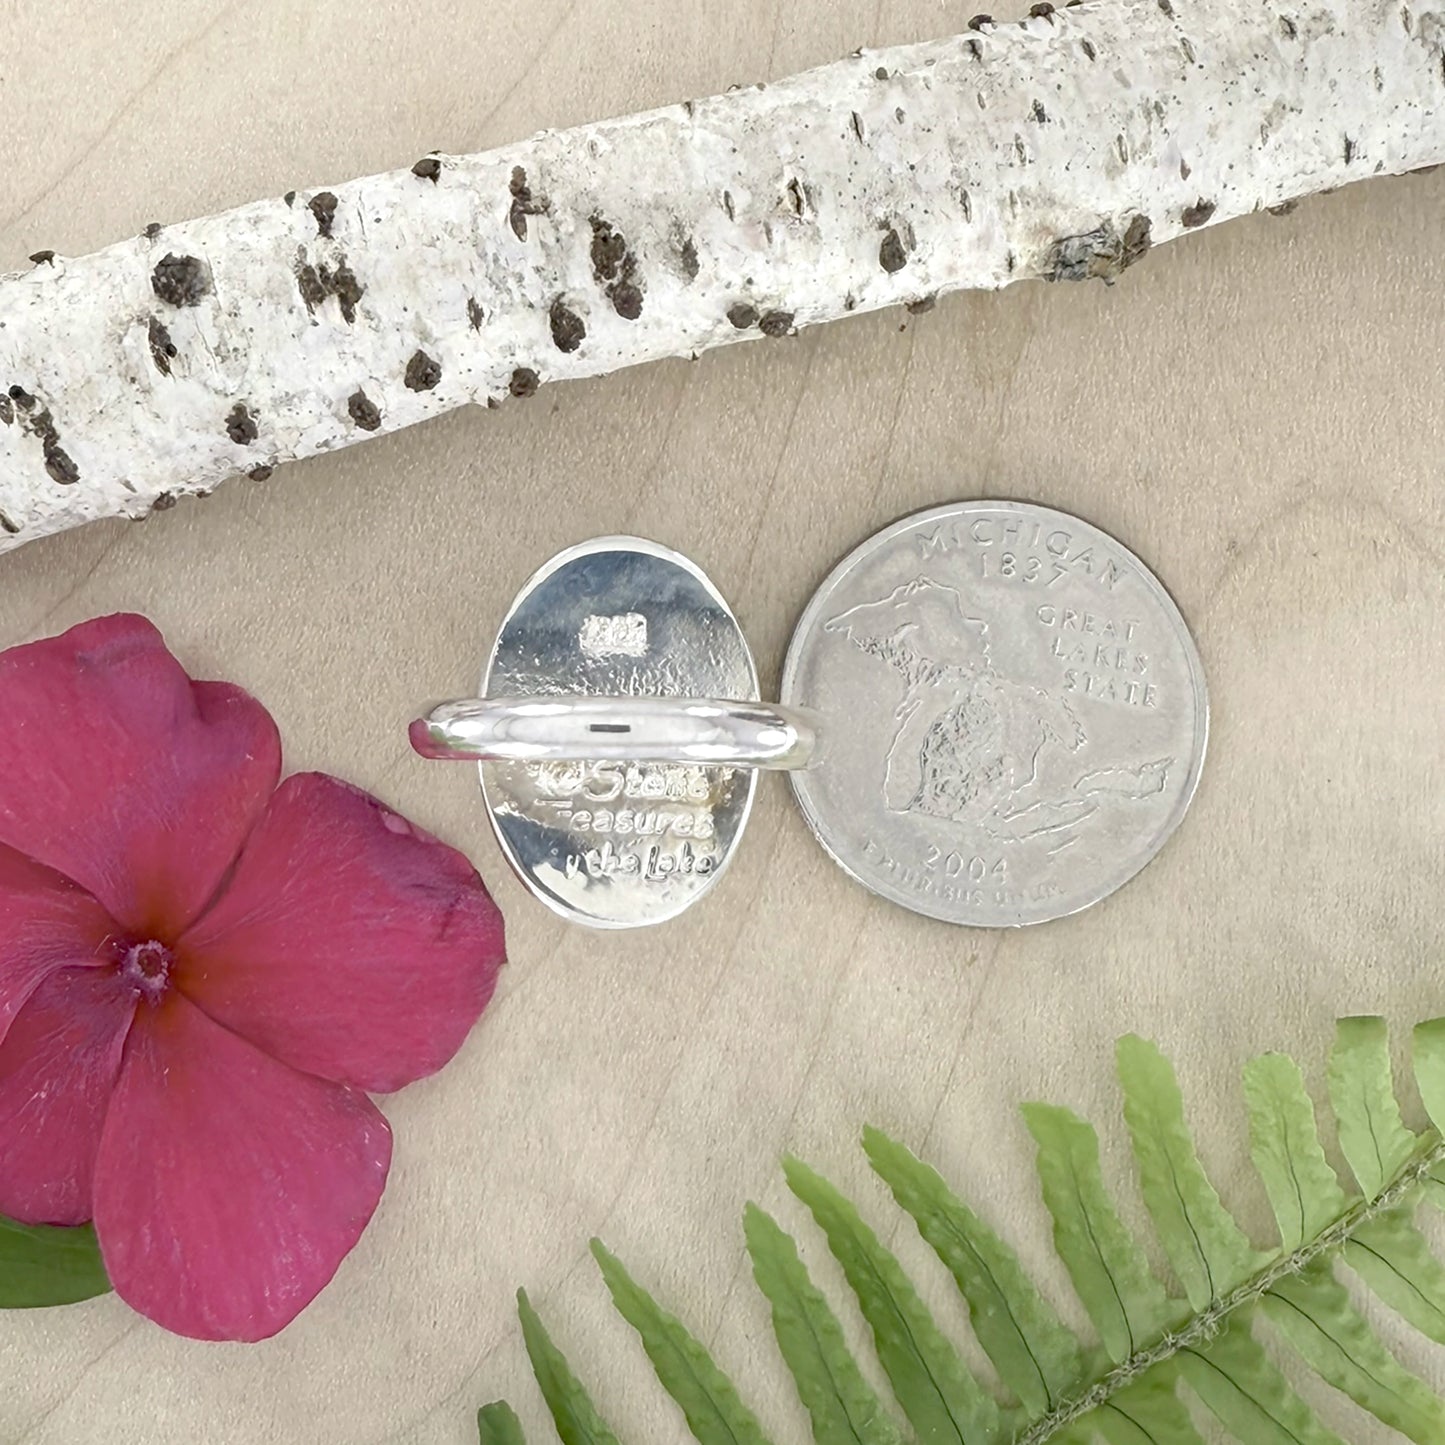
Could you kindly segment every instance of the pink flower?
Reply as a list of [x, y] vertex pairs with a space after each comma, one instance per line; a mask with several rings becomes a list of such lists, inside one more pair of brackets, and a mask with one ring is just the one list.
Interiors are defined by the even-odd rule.
[[31, 1224], [93, 1222], [114, 1289], [131, 1306], [174, 1332], [205, 1339], [264, 1339], [282, 1328], [322, 1290], [374, 1214], [392, 1155], [389, 1126], [364, 1091], [389, 1092], [437, 1070], [453, 1056], [490, 997], [504, 956], [502, 920], [468, 860], [351, 786], [318, 773], [281, 781], [279, 736], [266, 709], [234, 685], [190, 680], [148, 620], [118, 615], [0, 654], [0, 1213]]

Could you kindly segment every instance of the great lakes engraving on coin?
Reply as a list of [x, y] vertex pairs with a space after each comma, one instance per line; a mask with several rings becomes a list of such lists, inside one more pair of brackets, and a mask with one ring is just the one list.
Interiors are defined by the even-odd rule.
[[[592, 760], [586, 761], [490, 761], [479, 764], [486, 804], [504, 853], [531, 891], [565, 918], [602, 928], [636, 927], [670, 920], [699, 898], [720, 876], [746, 823], [756, 784], [755, 770], [696, 763]], [[638, 538], [612, 537], [583, 543], [554, 558], [525, 585], [504, 622], [482, 682], [481, 697], [576, 699], [581, 696], [757, 699], [757, 678], [750, 652], [734, 614], [703, 572], [679, 553]]]
[[783, 675], [782, 702], [820, 714], [824, 745], [820, 761], [791, 777], [798, 801], [821, 844], [850, 875], [883, 896], [933, 918], [987, 928], [1039, 923], [1077, 912], [1113, 892], [1149, 863], [1184, 817], [1198, 782], [1206, 747], [1209, 709], [1202, 663], [1181, 615], [1161, 584], [1137, 557], [1094, 526], [1045, 507], [1007, 501], [947, 506], [903, 520], [863, 544], [839, 564], [809, 604], [795, 632]]

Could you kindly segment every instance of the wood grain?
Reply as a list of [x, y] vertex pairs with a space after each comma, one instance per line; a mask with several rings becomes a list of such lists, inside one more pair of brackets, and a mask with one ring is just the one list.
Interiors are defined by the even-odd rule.
[[[1438, 721], [1445, 709], [1445, 393], [1434, 381], [1445, 324], [1445, 173], [1353, 187], [1284, 217], [1245, 220], [1148, 259], [1113, 287], [1029, 288], [946, 300], [930, 315], [862, 317], [795, 340], [560, 388], [525, 410], [465, 413], [154, 517], [45, 540], [3, 560], [0, 643], [126, 607], [150, 612], [194, 671], [244, 682], [276, 711], [292, 765], [345, 774], [472, 853], [508, 912], [513, 960], [496, 1005], [449, 1071], [383, 1104], [399, 1134], [394, 1180], [374, 1226], [318, 1305], [272, 1345], [224, 1350], [171, 1339], [111, 1302], [0, 1320], [0, 1440], [46, 1445], [315, 1441], [317, 1445], [462, 1445], [479, 1402], [507, 1394], [532, 1428], [542, 1421], [510, 1305], [524, 1284], [616, 1427], [632, 1442], [677, 1442], [683, 1435], [585, 1253], [597, 1233], [717, 1350], [780, 1444], [805, 1430], [741, 1255], [741, 1204], [751, 1197], [801, 1228], [775, 1162], [792, 1149], [857, 1194], [959, 1334], [964, 1317], [936, 1268], [868, 1177], [856, 1136], [868, 1120], [925, 1149], [1066, 1299], [1015, 1106], [1024, 1097], [1065, 1101], [1102, 1122], [1107, 1169], [1126, 1167], [1111, 1066], [1113, 1037], [1133, 1028], [1175, 1056], [1215, 1182], [1261, 1232], [1266, 1202], [1248, 1175], [1238, 1065], [1266, 1047], [1298, 1051], [1319, 1096], [1331, 1019], [1380, 1011], [1400, 1025], [1445, 1012], [1445, 778]], [[645, 937], [571, 932], [527, 900], [500, 863], [467, 773], [413, 760], [403, 728], [416, 705], [471, 689], [500, 614], [530, 570], [561, 546], [599, 532], [638, 531], [693, 555], [736, 605], [770, 684], [806, 597], [843, 551], [903, 512], [956, 497], [1025, 496], [1087, 516], [1150, 560], [1192, 620], [1211, 679], [1217, 726], [1196, 809], [1163, 856], [1121, 894], [1077, 919], [1021, 934], [979, 935], [929, 923], [869, 898], [824, 859], [773, 777], [727, 881], [685, 920]], [[768, 0], [467, 8], [425, 0], [400, 8], [262, 0], [185, 8], [22, 1], [5, 7], [7, 162], [0, 177], [0, 268], [46, 246], [76, 255], [145, 225], [320, 181], [780, 75], [867, 45], [926, 38], [967, 21], [927, 0], [787, 6]], [[1406, 1359], [1445, 1388], [1445, 1356], [1410, 1341]], [[1345, 1437], [1371, 1445], [1384, 1434], [1333, 1403]]]

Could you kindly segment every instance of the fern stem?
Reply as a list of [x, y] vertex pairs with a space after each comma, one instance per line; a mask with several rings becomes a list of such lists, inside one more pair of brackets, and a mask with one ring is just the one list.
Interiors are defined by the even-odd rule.
[[1014, 1439], [1013, 1445], [1044, 1445], [1060, 1431], [1106, 1403], [1150, 1369], [1189, 1349], [1205, 1345], [1218, 1334], [1231, 1316], [1261, 1299], [1283, 1280], [1301, 1272], [1318, 1259], [1342, 1249], [1361, 1228], [1397, 1206], [1425, 1186], [1432, 1171], [1445, 1162], [1445, 1139], [1432, 1131], [1424, 1137], [1429, 1141], [1374, 1199], [1360, 1199], [1320, 1233], [1293, 1251], [1282, 1254], [1250, 1278], [1194, 1316], [1183, 1329], [1167, 1332], [1156, 1341], [1138, 1351], [1084, 1391], [1058, 1405]]

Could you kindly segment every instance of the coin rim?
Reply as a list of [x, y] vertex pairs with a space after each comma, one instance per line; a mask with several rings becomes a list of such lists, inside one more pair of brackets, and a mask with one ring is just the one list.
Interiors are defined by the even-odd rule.
[[[843, 858], [824, 832], [825, 825], [809, 792], [809, 769], [793, 772], [790, 779], [794, 797], [809, 829], [824, 851], [848, 876], [875, 895], [922, 916], [956, 926], [992, 931], [1037, 927], [1075, 916], [1107, 899], [1138, 877], [1158, 856], [1177, 832], [1193, 803], [1202, 775], [1210, 737], [1210, 705], [1207, 679], [1200, 651], [1181, 609], [1162, 580], [1129, 546], [1091, 520], [1038, 502], [987, 498], [940, 505], [904, 516], [854, 547], [831, 569], [804, 608], [793, 631], [781, 675], [780, 700], [785, 705], [802, 706], [795, 694], [807, 640], [818, 635], [817, 618], [835, 589], [861, 561], [873, 555], [895, 537], [919, 525], [973, 511], [1001, 511], [1062, 519], [1089, 527], [1103, 537], [1137, 567], [1143, 580], [1157, 595], [1181, 636], [1192, 681], [1199, 726], [1189, 777], [1169, 821], [1135, 867], [1122, 878], [1065, 910], [1034, 918], [1021, 918], [999, 923], [973, 922], [934, 908], [915, 896], [891, 892], [885, 884], [863, 876], [858, 867]], [[814, 766], [827, 763], [827, 718], [819, 731], [819, 756]]]
[[[591, 538], [563, 549], [534, 571], [516, 593], [498, 627], [482, 671], [479, 697], [490, 697], [490, 681], [506, 630], [521, 605], [557, 572], [576, 560], [608, 552], [641, 553], [677, 566], [697, 581], [730, 621], [740, 641], [748, 672], [748, 696], [737, 701], [759, 701], [760, 689], [755, 658], [736, 613], [705, 571], [687, 556], [650, 539], [624, 534]], [[756, 769], [735, 769], [745, 776], [745, 795], [731, 843], [707, 880], [672, 909], [641, 920], [613, 920], [585, 916], [573, 905], [551, 895], [522, 867], [505, 835], [487, 784], [487, 769], [494, 765], [484, 762], [477, 764], [480, 789], [491, 830], [511, 870], [527, 891], [559, 917], [573, 924], [605, 932], [625, 932], [671, 922], [710, 893], [730, 867], [744, 835], [755, 804], [758, 778]]]

